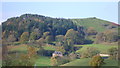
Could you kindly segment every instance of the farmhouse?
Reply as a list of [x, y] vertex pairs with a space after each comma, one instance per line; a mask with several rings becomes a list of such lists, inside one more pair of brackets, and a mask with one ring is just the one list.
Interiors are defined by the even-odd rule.
[[57, 57], [55, 56], [63, 57], [63, 56], [62, 52], [58, 51], [55, 51], [52, 55], [52, 57]]

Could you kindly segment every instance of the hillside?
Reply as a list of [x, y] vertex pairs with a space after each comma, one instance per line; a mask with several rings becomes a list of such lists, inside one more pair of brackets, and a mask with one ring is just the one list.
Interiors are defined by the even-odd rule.
[[81, 26], [88, 28], [90, 27], [94, 27], [95, 30], [99, 32], [102, 32], [109, 29], [117, 30], [118, 29], [118, 25], [108, 21], [96, 18], [96, 17], [91, 18], [93, 17], [89, 18], [79, 19], [71, 19], [76, 25]]
[[[37, 38], [34, 39], [37, 40], [41, 37], [42, 37], [45, 32], [49, 32], [49, 35], [53, 37], [53, 41], [55, 40], [55, 36], [60, 35], [65, 35], [68, 30], [70, 29], [74, 29], [74, 30], [79, 32], [81, 35], [83, 37], [92, 41], [88, 43], [91, 43], [96, 41], [96, 38], [97, 34], [102, 33], [100, 32], [105, 33], [106, 33], [106, 31], [112, 32], [116, 34], [117, 34], [118, 30], [118, 25], [114, 23], [107, 21], [99, 19], [95, 17], [91, 18], [77, 19], [71, 19], [57, 18], [53, 18], [40, 15], [34, 14], [24, 14], [19, 17], [14, 17], [10, 18], [6, 21], [2, 23], [2, 30], [4, 39], [8, 39], [9, 37], [9, 35], [11, 39], [11, 36], [10, 35], [14, 35], [15, 39], [14, 41], [19, 41], [21, 36], [24, 32], [28, 32], [29, 35], [35, 32], [37, 32], [37, 34], [39, 34]], [[116, 43], [117, 38], [113, 38], [112, 42], [115, 41]], [[111, 43], [111, 40], [110, 41]]]
[[74, 45], [77, 47], [83, 47], [76, 51], [76, 52], [80, 53], [84, 52], [87, 48], [88, 47], [94, 47], [98, 49], [96, 50], [98, 50], [102, 53], [107, 53], [109, 51], [107, 50], [113, 47], [119, 48], [118, 47], [117, 45], [111, 45], [113, 46], [108, 45], [96, 44], [91, 44], [87, 45]]
[[[24, 14], [18, 17], [13, 17], [6, 20], [8, 21], [3, 22], [2, 25], [2, 42], [4, 50], [3, 52], [4, 54], [2, 55], [7, 57], [3, 60], [5, 66], [35, 66], [33, 65], [40, 66], [58, 66], [60, 65], [77, 66], [81, 63], [80, 66], [88, 66], [89, 58], [93, 58], [92, 57], [97, 55], [100, 53], [110, 53], [110, 55], [112, 51], [112, 55], [109, 58], [111, 57], [116, 60], [118, 54], [115, 52], [118, 51], [117, 46], [116, 46], [118, 41], [120, 40], [120, 36], [118, 36], [118, 32], [117, 31], [118, 25], [110, 22], [95, 18], [75, 19], [54, 18], [52, 18], [41, 15], [33, 14]], [[111, 60], [107, 59], [104, 61], [107, 63], [111, 62]], [[99, 56], [98, 56], [96, 57], [101, 57]], [[103, 59], [101, 58], [100, 58], [101, 60]], [[8, 56], [5, 55], [10, 55]], [[104, 44], [105, 42], [105, 46]], [[110, 52], [109, 50], [110, 48]], [[9, 64], [8, 62], [9, 60]]]
[[6, 21], [2, 23], [2, 30], [4, 38], [9, 38], [7, 37], [11, 34], [14, 34], [18, 41], [20, 37], [23, 32], [29, 32], [29, 34], [35, 31], [36, 31], [42, 34], [45, 32], [50, 32], [50, 34], [54, 36], [59, 35], [65, 35], [65, 34], [68, 29], [72, 29], [76, 30], [77, 29], [76, 25], [74, 25], [72, 21], [68, 19], [57, 18], [53, 18], [40, 15], [34, 14], [24, 14], [19, 17], [16, 17], [10, 18]]

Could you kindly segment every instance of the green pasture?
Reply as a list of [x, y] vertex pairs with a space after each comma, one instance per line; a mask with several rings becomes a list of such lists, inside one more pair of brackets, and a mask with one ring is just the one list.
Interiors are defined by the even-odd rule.
[[108, 49], [112, 48], [113, 47], [119, 48], [118, 47], [117, 45], [109, 45], [97, 44], [91, 44], [87, 45], [74, 45], [77, 47], [83, 47], [78, 50], [75, 52], [79, 52], [77, 53], [85, 51], [87, 47], [94, 47], [98, 49], [101, 53], [107, 53]]

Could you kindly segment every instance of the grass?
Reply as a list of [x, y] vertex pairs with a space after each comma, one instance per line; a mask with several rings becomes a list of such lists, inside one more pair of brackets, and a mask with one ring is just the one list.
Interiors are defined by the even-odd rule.
[[101, 53], [107, 53], [107, 50], [113, 47], [117, 47], [116, 48], [119, 46], [106, 45], [100, 44], [91, 44], [87, 45], [74, 45], [77, 47], [81, 47], [81, 46], [83, 47], [76, 51], [77, 52], [81, 52], [85, 51], [87, 47], [94, 47], [99, 48], [97, 49], [101, 51]]
[[22, 43], [18, 42], [14, 42], [13, 44], [16, 45], [20, 45]]
[[89, 39], [93, 41], [96, 41], [96, 38], [93, 38], [97, 36], [96, 35], [91, 35], [87, 37]]
[[50, 58], [49, 57], [41, 56], [36, 60], [36, 66], [51, 66]]
[[[12, 51], [16, 52], [14, 51], [26, 53], [28, 49], [29, 46], [25, 44], [20, 44], [22, 45], [13, 46], [15, 45], [7, 46], [8, 47], [8, 51], [10, 52], [14, 52]], [[36, 50], [39, 50], [37, 47]]]
[[[98, 48], [102, 53], [106, 53], [108, 51], [106, 50], [112, 47], [118, 47], [116, 46], [107, 45], [97, 44], [89, 44], [91, 45], [74, 45], [77, 47], [81, 47], [82, 46], [82, 48], [76, 51], [79, 52], [83, 51], [89, 46], [90, 46]], [[83, 59], [78, 59], [70, 62], [63, 65], [61, 66], [89, 66], [89, 64], [90, 58], [81, 58]], [[50, 58], [49, 57], [41, 56], [36, 60], [36, 66], [52, 66], [50, 60]], [[8, 46], [8, 50], [13, 51], [23, 51], [21, 52], [25, 51], [26, 52], [27, 51], [27, 47], [29, 46], [23, 44], [22, 45], [12, 46]], [[102, 66], [111, 66], [109, 65], [114, 66], [118, 65], [117, 62], [118, 61], [108, 59], [105, 59], [105, 63], [107, 63]], [[50, 46], [44, 46], [44, 49], [47, 50], [55, 50], [55, 48], [56, 47], [52, 46], [48, 45]]]
[[[89, 61], [92, 59], [90, 58], [81, 58], [83, 59], [78, 59], [70, 62], [63, 65], [60, 66], [89, 66]], [[118, 61], [109, 59], [105, 59], [104, 62], [106, 63], [101, 66], [118, 66]]]
[[90, 58], [81, 58], [83, 59], [78, 59], [70, 62], [63, 65], [60, 66], [89, 66], [89, 64]]
[[[41, 56], [36, 60], [35, 59], [36, 63], [36, 66], [51, 66], [50, 63], [51, 65], [50, 61], [50, 58], [49, 57]], [[8, 46], [8, 50], [11, 52], [16, 51], [23, 52], [21, 53], [27, 52], [28, 45], [22, 44], [23, 45], [12, 46], [14, 45]], [[50, 47], [45, 47], [46, 49], [50, 49]], [[36, 49], [38, 49], [37, 47]], [[52, 47], [51, 49], [53, 49]], [[13, 53], [12, 55], [14, 55]]]
[[106, 59], [104, 60], [105, 64], [102, 66], [118, 66], [118, 61], [114, 60]]
[[[108, 21], [103, 20], [95, 18], [86, 18], [84, 19], [72, 19], [73, 23], [74, 23], [79, 26], [83, 26], [87, 28], [92, 27], [94, 27], [95, 30], [99, 32], [102, 32], [106, 30], [107, 28], [109, 26], [114, 25]], [[107, 26], [103, 26], [103, 24], [108, 24], [108, 26]], [[118, 28], [113, 28], [116, 30]]]
[[21, 45], [13, 46], [14, 45], [8, 46], [8, 50], [12, 52], [13, 51], [21, 51], [22, 52], [27, 51], [27, 48], [28, 46], [24, 44]]
[[55, 46], [49, 45], [47, 45], [42, 47], [46, 50], [56, 50]]

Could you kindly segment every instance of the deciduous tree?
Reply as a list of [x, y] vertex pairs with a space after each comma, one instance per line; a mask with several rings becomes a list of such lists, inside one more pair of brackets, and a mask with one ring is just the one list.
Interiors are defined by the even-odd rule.
[[103, 63], [104, 59], [102, 59], [102, 57], [98, 55], [95, 56], [94, 55], [89, 63], [92, 67], [97, 68], [99, 68], [104, 62]]
[[83, 58], [87, 58], [92, 57], [100, 53], [100, 52], [97, 48], [93, 47], [87, 47], [85, 51], [81, 53], [83, 54], [81, 55]]
[[20, 42], [23, 43], [29, 40], [29, 33], [27, 32], [23, 32], [20, 38]]
[[111, 47], [113, 48], [108, 49], [108, 53], [110, 54], [110, 58], [113, 59], [119, 60], [118, 59], [118, 49], [115, 47]]

